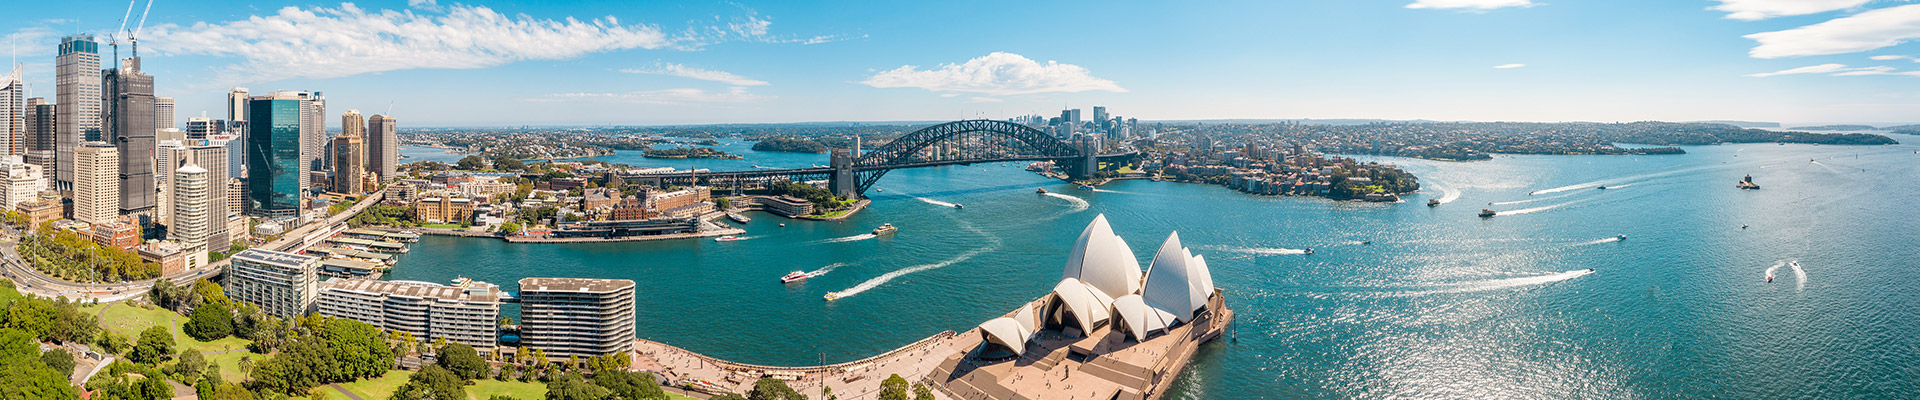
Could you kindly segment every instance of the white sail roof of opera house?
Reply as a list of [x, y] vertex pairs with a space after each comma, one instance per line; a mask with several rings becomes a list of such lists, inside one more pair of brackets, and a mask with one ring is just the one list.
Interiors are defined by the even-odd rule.
[[1024, 355], [1025, 343], [1032, 338], [1037, 331], [1038, 324], [1031, 307], [1024, 306], [1012, 317], [1003, 317], [990, 320], [979, 326], [987, 342], [1001, 345], [1010, 349], [1017, 355]]
[[1114, 300], [1097, 288], [1070, 277], [1064, 279], [1053, 288], [1053, 293], [1072, 315], [1082, 330], [1091, 330], [1099, 323], [1108, 321], [1110, 317], [1109, 309]]
[[1142, 271], [1134, 254], [1121, 237], [1115, 234], [1103, 214], [1097, 215], [1083, 231], [1070, 254], [1062, 277], [1076, 279], [1103, 292], [1109, 299], [1137, 292], [1140, 288]]
[[1200, 277], [1195, 275], [1204, 275], [1207, 271], [1195, 271], [1193, 257], [1187, 249], [1182, 248], [1176, 231], [1170, 235], [1159, 249], [1148, 269], [1146, 280], [1141, 291], [1144, 302], [1148, 305], [1172, 314], [1180, 321], [1189, 321], [1193, 316], [1193, 312], [1203, 307], [1210, 293], [1198, 293], [1201, 288], [1194, 283], [1198, 280], [1210, 281], [1210, 277]]
[[1144, 340], [1150, 332], [1166, 328], [1175, 322], [1174, 316], [1168, 312], [1149, 306], [1144, 302], [1143, 297], [1137, 294], [1131, 294], [1115, 300], [1113, 304], [1114, 317], [1119, 320], [1115, 325], [1124, 325], [1135, 340]]

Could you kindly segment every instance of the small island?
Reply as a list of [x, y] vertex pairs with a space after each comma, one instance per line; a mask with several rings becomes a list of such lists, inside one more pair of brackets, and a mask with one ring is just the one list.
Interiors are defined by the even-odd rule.
[[668, 149], [656, 149], [650, 148], [643, 150], [642, 155], [647, 158], [674, 159], [742, 159], [743, 157], [708, 147], [677, 147]]
[[795, 138], [779, 137], [772, 137], [760, 141], [751, 148], [755, 151], [801, 153], [825, 153], [830, 149], [825, 145], [811, 140]]

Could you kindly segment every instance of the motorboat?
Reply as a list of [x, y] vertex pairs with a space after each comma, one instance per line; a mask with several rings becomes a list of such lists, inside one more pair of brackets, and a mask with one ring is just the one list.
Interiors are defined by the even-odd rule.
[[837, 300], [841, 296], [836, 292], [830, 292], [824, 295], [824, 299], [829, 302]]
[[1478, 215], [1479, 217], [1486, 218], [1490, 218], [1496, 215], [1497, 213], [1496, 211], [1489, 209], [1482, 209]]
[[1431, 199], [1426, 203], [1430, 207], [1436, 207], [1442, 203], [1439, 200], [1435, 199]]
[[1307, 248], [1303, 249], [1303, 254], [1306, 255], [1310, 255], [1314, 254], [1314, 250], [1311, 248]]
[[1371, 243], [1371, 241], [1363, 241], [1359, 244], [1366, 245], [1370, 245]]
[[1094, 190], [1094, 187], [1085, 184], [1081, 184], [1078, 188], [1081, 190], [1086, 190], [1090, 191]]
[[1761, 188], [1760, 185], [1754, 184], [1751, 175], [1748, 175], [1738, 182], [1736, 186], [1741, 189], [1746, 190], [1756, 190]]
[[964, 206], [961, 204], [956, 203], [952, 206], [957, 209], [962, 209]]
[[1037, 188], [1036, 190], [1036, 194], [1040, 194], [1043, 195], [1049, 193], [1043, 188]]
[[804, 280], [813, 276], [805, 271], [794, 271], [780, 278], [782, 283], [792, 283]]
[[1608, 188], [1608, 187], [1604, 185], [1597, 186], [1597, 189], [1600, 190], [1607, 190]]
[[728, 242], [742, 240], [746, 239], [742, 237], [729, 235], [730, 236], [722, 236], [714, 239], [717, 242]]
[[1627, 236], [1623, 234], [1619, 235], [1617, 235], [1617, 240], [1623, 241], [1627, 239]]
[[899, 229], [889, 223], [884, 223], [884, 224], [874, 229], [871, 233], [876, 236], [886, 235], [896, 233]]

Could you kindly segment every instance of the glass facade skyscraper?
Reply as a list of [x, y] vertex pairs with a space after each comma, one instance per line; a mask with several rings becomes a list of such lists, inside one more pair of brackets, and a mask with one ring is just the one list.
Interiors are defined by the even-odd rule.
[[244, 138], [247, 155], [247, 200], [253, 215], [274, 218], [299, 216], [303, 189], [300, 182], [308, 172], [308, 165], [302, 158], [302, 102], [298, 100], [275, 99], [260, 97], [246, 102], [248, 131]]

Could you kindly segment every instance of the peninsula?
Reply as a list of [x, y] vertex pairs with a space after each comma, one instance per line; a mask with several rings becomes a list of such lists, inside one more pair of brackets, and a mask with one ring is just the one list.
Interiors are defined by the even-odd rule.
[[742, 159], [743, 157], [708, 147], [677, 147], [666, 149], [658, 149], [650, 148], [643, 150], [642, 155], [647, 158], [674, 159]]

